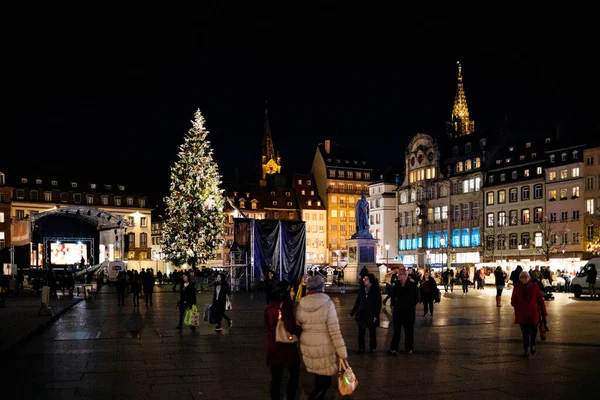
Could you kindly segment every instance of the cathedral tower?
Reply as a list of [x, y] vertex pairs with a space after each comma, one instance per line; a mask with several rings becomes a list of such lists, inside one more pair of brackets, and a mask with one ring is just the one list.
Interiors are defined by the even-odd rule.
[[262, 175], [260, 183], [264, 188], [266, 185], [266, 175], [279, 174], [281, 170], [281, 160], [278, 152], [275, 153], [267, 112], [265, 108], [265, 114], [264, 133], [262, 149]]
[[451, 121], [447, 123], [448, 132], [452, 138], [472, 134], [474, 131], [474, 121], [470, 120], [469, 115], [466, 98], [464, 90], [462, 72], [462, 67], [459, 61], [457, 61], [458, 69], [458, 82], [456, 95], [452, 112]]

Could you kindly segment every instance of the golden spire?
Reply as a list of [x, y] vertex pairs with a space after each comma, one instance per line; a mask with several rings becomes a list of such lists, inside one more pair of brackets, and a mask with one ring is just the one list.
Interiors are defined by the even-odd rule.
[[263, 158], [263, 163], [267, 162], [271, 159], [275, 159], [275, 153], [271, 133], [270, 126], [268, 118], [267, 110], [265, 107], [264, 137], [263, 138], [263, 150], [262, 154]]
[[457, 61], [458, 69], [458, 82], [456, 95], [453, 108], [451, 121], [453, 133], [454, 136], [461, 136], [471, 134], [474, 130], [474, 121], [469, 120], [469, 113], [466, 98], [464, 91], [462, 72], [462, 67], [459, 61]]

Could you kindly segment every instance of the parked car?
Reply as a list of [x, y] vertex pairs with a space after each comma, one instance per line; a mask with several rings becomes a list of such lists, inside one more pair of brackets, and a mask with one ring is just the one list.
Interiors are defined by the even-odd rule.
[[[587, 280], [587, 276], [591, 268], [595, 268], [597, 272], [600, 268], [600, 258], [593, 258], [586, 263], [572, 280], [571, 285], [571, 289], [577, 299], [583, 294], [589, 294], [589, 284], [585, 281]], [[596, 288], [600, 289], [600, 274], [597, 274], [596, 281]]]

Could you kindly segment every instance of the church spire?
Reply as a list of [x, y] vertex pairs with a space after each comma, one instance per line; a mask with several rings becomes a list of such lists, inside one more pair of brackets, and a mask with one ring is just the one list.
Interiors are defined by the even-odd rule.
[[459, 61], [457, 61], [458, 71], [458, 79], [457, 90], [453, 107], [451, 121], [449, 124], [450, 130], [450, 134], [454, 137], [467, 135], [473, 133], [474, 129], [474, 121], [470, 121], [469, 114], [463, 83], [462, 67]]
[[268, 116], [267, 108], [265, 108], [265, 117], [264, 128], [263, 147], [262, 155], [263, 159], [263, 164], [267, 162], [271, 159], [275, 159], [275, 153], [273, 143]]

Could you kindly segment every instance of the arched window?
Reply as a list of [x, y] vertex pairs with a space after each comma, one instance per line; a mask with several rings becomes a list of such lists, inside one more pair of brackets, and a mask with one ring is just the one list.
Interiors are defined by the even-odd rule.
[[486, 144], [486, 139], [484, 138], [483, 137], [480, 141], [480, 146], [481, 148], [485, 148]]
[[469, 142], [468, 141], [465, 145], [465, 153], [467, 154], [471, 152], [471, 143]]
[[440, 197], [447, 197], [448, 195], [448, 187], [446, 185], [442, 185], [440, 188]]
[[458, 162], [456, 165], [456, 172], [463, 172], [463, 164], [462, 162]]
[[474, 162], [473, 168], [476, 169], [481, 167], [480, 162], [481, 164], [480, 158], [476, 158], [475, 157]]
[[407, 192], [402, 192], [400, 197], [400, 201], [402, 205], [403, 204], [407, 203]]
[[415, 202], [417, 199], [417, 197], [416, 190], [412, 190], [411, 193], [411, 202]]
[[458, 154], [458, 147], [456, 146], [455, 145], [452, 149], [453, 156], [457, 156]]
[[140, 233], [140, 247], [147, 247], [147, 233]]
[[468, 171], [472, 169], [472, 161], [470, 160], [466, 160], [465, 163], [465, 171]]
[[430, 185], [427, 189], [427, 199], [429, 200], [434, 198], [434, 188], [431, 186]]
[[417, 200], [421, 201], [424, 200], [424, 192], [423, 188], [420, 187], [418, 190], [417, 195]]

